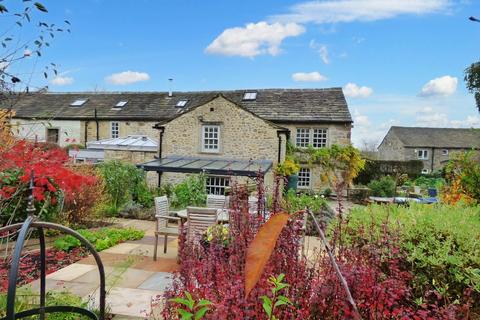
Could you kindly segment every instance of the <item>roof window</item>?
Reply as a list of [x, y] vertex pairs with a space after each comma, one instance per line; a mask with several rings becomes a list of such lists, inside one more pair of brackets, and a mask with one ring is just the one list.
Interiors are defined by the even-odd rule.
[[178, 101], [177, 100], [176, 107], [185, 107], [188, 102], [188, 100], [187, 99], [183, 99]]
[[243, 98], [244, 101], [251, 101], [256, 100], [257, 94], [257, 92], [245, 92]]
[[86, 103], [88, 99], [77, 99], [73, 101], [70, 105], [71, 106], [75, 107], [79, 107]]
[[128, 100], [122, 100], [118, 102], [115, 106], [117, 108], [121, 108], [125, 106], [128, 102]]

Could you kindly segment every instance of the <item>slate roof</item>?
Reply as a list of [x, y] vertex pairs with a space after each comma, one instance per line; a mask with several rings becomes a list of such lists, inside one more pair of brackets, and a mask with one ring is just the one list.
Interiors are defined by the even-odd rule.
[[424, 147], [447, 148], [480, 148], [480, 129], [441, 128], [411, 127], [406, 127], [392, 126], [390, 129], [388, 134], [392, 133], [407, 147]]
[[[168, 97], [168, 92], [132, 92], [110, 93], [55, 93], [29, 94], [21, 98], [14, 107], [17, 118], [43, 118], [68, 119], [94, 119], [95, 108], [99, 119], [131, 120], [139, 119], [163, 122], [178, 115], [176, 104], [179, 100], [186, 99], [189, 101], [183, 109], [187, 110], [203, 104], [211, 100], [220, 94], [263, 119], [278, 122], [353, 122], [341, 88], [329, 88], [325, 89], [273, 89], [218, 91], [174, 92], [172, 97]], [[245, 92], [257, 92], [257, 98], [253, 101], [242, 101]], [[76, 99], [89, 99], [82, 107], [73, 107], [69, 105]], [[118, 110], [111, 110], [121, 100], [129, 101], [124, 107]]]

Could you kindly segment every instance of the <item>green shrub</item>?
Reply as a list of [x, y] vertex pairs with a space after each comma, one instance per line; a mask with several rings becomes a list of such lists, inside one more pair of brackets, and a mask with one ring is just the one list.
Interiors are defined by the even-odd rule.
[[107, 213], [114, 215], [118, 214], [129, 201], [131, 200], [140, 204], [143, 206], [148, 208], [153, 206], [154, 202], [153, 200], [154, 196], [147, 186], [144, 171], [137, 168], [132, 164], [116, 160], [111, 160], [100, 165], [100, 171], [105, 182], [105, 187], [109, 197], [109, 202], [106, 209]]
[[[121, 242], [129, 240], [137, 240], [143, 238], [145, 232], [131, 228], [122, 229], [116, 228], [103, 228], [95, 231], [89, 230], [78, 230], [78, 232], [92, 244], [98, 252], [109, 248]], [[80, 241], [72, 236], [68, 235], [63, 237], [56, 239], [54, 243], [55, 248], [65, 251], [68, 251], [81, 245]]]
[[[81, 297], [66, 291], [49, 291], [46, 295], [46, 306], [72, 306], [84, 308], [88, 308], [88, 303], [83, 301]], [[15, 312], [17, 313], [39, 307], [38, 300], [39, 302], [39, 297], [38, 293], [34, 293], [29, 287], [17, 289], [15, 301]], [[53, 320], [79, 320], [89, 319], [89, 318], [75, 313], [59, 312], [49, 313], [46, 317], [46, 319]], [[7, 295], [4, 293], [0, 293], [0, 317], [5, 317], [6, 313], [6, 309]], [[27, 318], [36, 320], [41, 318], [38, 316], [32, 316]]]
[[316, 195], [310, 195], [303, 193], [297, 195], [295, 190], [289, 190], [284, 197], [284, 201], [283, 208], [290, 213], [296, 212], [304, 209], [308, 207], [313, 212], [319, 212], [325, 207], [326, 203], [325, 199], [323, 197]]
[[371, 195], [373, 196], [386, 197], [393, 197], [395, 194], [395, 181], [392, 177], [388, 176], [384, 176], [378, 180], [374, 180], [369, 183], [368, 186], [371, 190]]
[[416, 297], [421, 297], [424, 292], [435, 289], [447, 299], [453, 301], [461, 296], [467, 288], [473, 288], [477, 295], [480, 293], [480, 207], [411, 204], [411, 207], [393, 206], [381, 206], [373, 205], [366, 208], [354, 208], [349, 215], [350, 226], [355, 229], [365, 229], [371, 224], [377, 227], [379, 237], [382, 233], [383, 223], [386, 222], [399, 232], [401, 245], [405, 253], [414, 278], [413, 282]]
[[171, 206], [175, 208], [184, 208], [188, 206], [205, 206], [206, 202], [207, 195], [206, 190], [206, 177], [202, 174], [197, 175], [193, 175], [189, 176], [182, 182], [174, 187], [173, 192], [173, 196], [171, 202]]

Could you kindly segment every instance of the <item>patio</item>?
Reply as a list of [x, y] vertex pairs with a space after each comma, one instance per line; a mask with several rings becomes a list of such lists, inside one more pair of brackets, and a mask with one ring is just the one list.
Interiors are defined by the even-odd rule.
[[[161, 254], [155, 263], [152, 258], [153, 252], [155, 222], [151, 221], [118, 219], [118, 223], [124, 227], [133, 227], [145, 231], [145, 236], [142, 240], [124, 242], [99, 253], [105, 268], [107, 283], [107, 304], [110, 313], [115, 315], [115, 319], [144, 319], [151, 310], [151, 301], [156, 299], [171, 282], [171, 275], [177, 268], [177, 241], [169, 237], [167, 254]], [[53, 290], [60, 291], [65, 290], [80, 296], [84, 299], [95, 303], [99, 284], [99, 277], [97, 268], [93, 257], [89, 256], [47, 276], [47, 291]], [[39, 285], [39, 279], [26, 286], [37, 292]]]

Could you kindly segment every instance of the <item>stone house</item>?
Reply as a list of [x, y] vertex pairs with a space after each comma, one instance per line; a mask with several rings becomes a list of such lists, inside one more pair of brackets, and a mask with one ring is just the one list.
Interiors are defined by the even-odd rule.
[[380, 160], [398, 160], [402, 161], [413, 160], [420, 160], [424, 163], [422, 173], [428, 174], [442, 169], [451, 158], [453, 154], [470, 150], [480, 150], [480, 129], [440, 128], [412, 127], [406, 127], [392, 126], [382, 141], [378, 148], [378, 156]]
[[[74, 143], [88, 145], [92, 142], [140, 135], [159, 142], [157, 162], [176, 159], [176, 168], [170, 160], [170, 166], [151, 165], [149, 169], [159, 173], [158, 181], [175, 183], [184, 178], [185, 173], [204, 171], [208, 174], [209, 190], [219, 193], [230, 182], [229, 176], [253, 177], [263, 169], [267, 184], [272, 181], [272, 170], [278, 162], [284, 160], [287, 140], [299, 147], [325, 147], [335, 144], [345, 145], [350, 143], [352, 120], [341, 88], [323, 89], [271, 89], [198, 92], [112, 93], [52, 93], [27, 95], [15, 105], [16, 116], [11, 121], [17, 136], [57, 143], [62, 146]], [[323, 188], [318, 168], [309, 168], [304, 164], [299, 174], [299, 188], [312, 189], [319, 191]], [[104, 158], [122, 158], [139, 159], [124, 155], [108, 156]], [[143, 164], [149, 163], [148, 158], [144, 156]], [[210, 166], [199, 166], [210, 162]], [[152, 161], [155, 155], [150, 152]]]

